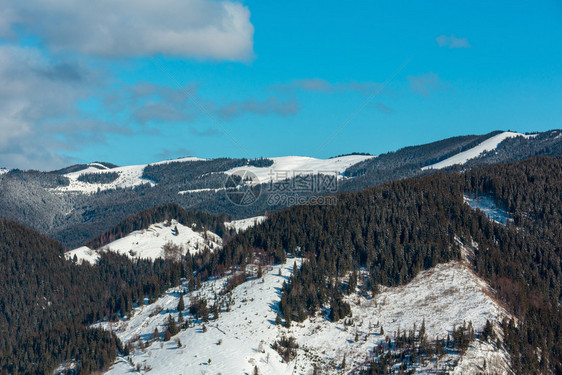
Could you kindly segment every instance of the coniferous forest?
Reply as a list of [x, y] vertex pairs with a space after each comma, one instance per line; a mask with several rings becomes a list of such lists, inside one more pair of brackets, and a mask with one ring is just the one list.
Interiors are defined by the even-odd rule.
[[[357, 193], [339, 195], [337, 206], [300, 206], [274, 214], [265, 223], [234, 238], [226, 247], [225, 256], [240, 261], [244, 258], [239, 249], [259, 249], [281, 261], [286, 250], [309, 259], [295, 274], [283, 290], [280, 307], [285, 322], [294, 320], [301, 321], [324, 305], [330, 305], [330, 318], [339, 318], [347, 306], [340, 306], [348, 282], [338, 282], [339, 278], [364, 266], [370, 271], [371, 284], [376, 294], [377, 284], [392, 286], [408, 282], [421, 270], [460, 257], [460, 250], [454, 240], [457, 235], [464, 244], [474, 241], [479, 245], [472, 260], [475, 269], [497, 292], [497, 297], [504, 302], [519, 320], [519, 324], [502, 322], [506, 335], [505, 345], [510, 352], [515, 372], [521, 374], [562, 371], [562, 317], [559, 306], [562, 281], [561, 261], [562, 247], [562, 157], [540, 157], [516, 163], [500, 164], [464, 173], [441, 173], [423, 178], [393, 182]], [[475, 211], [463, 202], [463, 193], [492, 195], [514, 215], [514, 221], [506, 227], [491, 221], [481, 212]]]
[[[63, 361], [76, 359], [81, 374], [107, 367], [118, 353], [126, 351], [113, 334], [87, 328], [90, 323], [131, 313], [133, 305], [153, 301], [168, 287], [179, 284], [181, 278], [204, 280], [212, 275], [223, 276], [230, 269], [258, 261], [262, 263], [283, 262], [290, 253], [308, 259], [283, 287], [279, 309], [284, 324], [302, 320], [328, 306], [327, 319], [338, 320], [350, 313], [342, 297], [356, 283], [354, 270], [368, 270], [370, 290], [376, 295], [379, 285], [393, 286], [407, 283], [420, 271], [461, 257], [461, 250], [456, 239], [479, 244], [470, 260], [476, 272], [490, 283], [497, 295], [518, 320], [501, 323], [505, 334], [503, 344], [510, 353], [514, 371], [519, 374], [562, 373], [562, 316], [560, 310], [562, 275], [562, 157], [540, 157], [508, 164], [500, 164], [464, 172], [440, 173], [421, 178], [392, 182], [360, 192], [340, 194], [335, 206], [299, 206], [274, 213], [263, 223], [241, 234], [221, 233], [226, 244], [224, 249], [186, 257], [177, 263], [166, 261], [134, 261], [107, 252], [96, 266], [80, 265], [64, 260], [60, 244], [12, 221], [0, 221], [0, 306], [0, 330], [7, 333], [0, 338], [0, 363], [3, 371], [11, 373], [48, 373]], [[125, 220], [120, 226], [94, 240], [90, 244], [102, 245], [131, 231], [145, 227], [153, 221], [181, 216], [206, 228], [221, 229], [223, 218], [183, 213], [180, 208], [169, 206]], [[481, 212], [472, 209], [463, 202], [463, 194], [489, 195], [513, 215], [513, 221], [504, 226], [491, 221]]]

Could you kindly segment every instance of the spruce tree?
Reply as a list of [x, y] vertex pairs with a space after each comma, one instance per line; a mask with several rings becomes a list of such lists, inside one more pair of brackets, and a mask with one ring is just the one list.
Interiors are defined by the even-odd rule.
[[182, 312], [185, 308], [184, 300], [183, 295], [183, 293], [180, 293], [179, 301], [177, 306], [177, 310], [180, 312]]
[[167, 326], [168, 324], [167, 331], [171, 334], [169, 335], [173, 336], [179, 332], [179, 330], [174, 319], [173, 318], [171, 314], [168, 315], [168, 319]]

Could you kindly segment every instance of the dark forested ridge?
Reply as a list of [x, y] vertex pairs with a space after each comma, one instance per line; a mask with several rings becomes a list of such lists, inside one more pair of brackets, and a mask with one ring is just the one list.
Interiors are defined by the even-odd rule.
[[376, 158], [371, 160], [366, 160], [351, 167], [345, 172], [346, 176], [354, 177], [363, 175], [369, 172], [375, 172], [383, 170], [387, 171], [401, 168], [405, 166], [410, 166], [418, 168], [436, 163], [456, 154], [462, 152], [475, 146], [487, 139], [492, 137], [500, 133], [500, 131], [496, 131], [483, 135], [470, 135], [454, 137], [422, 145], [405, 147], [394, 152], [390, 152], [380, 155]]
[[78, 180], [84, 182], [94, 184], [108, 184], [116, 180], [119, 176], [119, 174], [115, 172], [102, 172], [100, 173], [86, 173], [79, 175]]
[[[456, 154], [466, 150], [499, 133], [497, 131], [485, 135], [477, 136], [468, 136], [454, 137], [424, 145], [407, 147], [394, 152], [390, 152], [354, 165], [344, 173], [348, 176], [355, 176], [355, 178], [345, 181], [341, 190], [354, 191], [400, 179], [431, 174], [437, 172], [432, 170], [421, 170], [422, 167], [436, 163]], [[496, 163], [503, 163], [524, 160], [531, 157], [542, 156], [551, 156], [562, 155], [562, 130], [552, 130], [547, 132], [537, 133], [529, 137], [517, 137], [509, 138], [500, 143], [496, 149], [485, 153], [476, 158], [469, 160], [463, 165], [453, 166], [446, 169], [449, 171], [461, 171], [467, 169], [477, 168]]]
[[130, 312], [134, 303], [143, 303], [146, 296], [151, 302], [170, 286], [178, 284], [181, 276], [185, 276], [185, 267], [165, 261], [130, 261], [127, 257], [105, 252], [97, 266], [77, 265], [63, 258], [63, 245], [13, 221], [0, 220], [0, 332], [0, 372], [16, 374], [50, 374], [62, 361], [76, 361], [78, 373], [88, 373], [105, 368], [113, 362], [117, 353], [123, 350], [118, 339], [112, 333], [86, 328], [89, 324], [102, 319], [115, 319], [118, 314], [124, 315]]
[[114, 168], [119, 167], [116, 165], [111, 163], [105, 162], [96, 162], [98, 161], [88, 164], [77, 164], [69, 166], [68, 167], [53, 171], [50, 173], [61, 174], [59, 175], [76, 172], [87, 169], [88, 168], [96, 168], [102, 171], [106, 168], [103, 167], [110, 168]]

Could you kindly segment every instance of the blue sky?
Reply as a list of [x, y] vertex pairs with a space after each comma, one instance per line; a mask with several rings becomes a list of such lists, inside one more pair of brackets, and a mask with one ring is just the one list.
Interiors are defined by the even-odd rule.
[[94, 0], [87, 3], [31, 0], [24, 2], [9, 1], [0, 14], [0, 132], [0, 167], [50, 169], [78, 162], [109, 161], [120, 165], [142, 163], [190, 155], [208, 158], [301, 155], [324, 157], [357, 151], [377, 154], [456, 135], [485, 133], [495, 130], [540, 131], [562, 127], [562, 3], [555, 1], [520, 2], [506, 1], [441, 2], [309, 1], [213, 1], [205, 0], [121, 1]]

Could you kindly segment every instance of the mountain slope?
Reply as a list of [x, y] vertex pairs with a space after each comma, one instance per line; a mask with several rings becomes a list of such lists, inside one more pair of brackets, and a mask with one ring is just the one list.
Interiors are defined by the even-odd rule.
[[[158, 360], [153, 366], [166, 369], [186, 363], [191, 369], [211, 369], [214, 363], [230, 364], [206, 358], [171, 360], [170, 336], [185, 335], [183, 353], [231, 353], [237, 367], [246, 371], [276, 357], [265, 344], [230, 343], [218, 344], [209, 332], [259, 338], [260, 331], [286, 363], [285, 368], [332, 370], [357, 366], [372, 372], [409, 370], [430, 371], [429, 367], [446, 366], [449, 371], [462, 354], [456, 371], [478, 371], [493, 365], [505, 370], [502, 350], [508, 351], [512, 370], [518, 374], [561, 372], [562, 315], [560, 311], [562, 276], [560, 241], [562, 235], [562, 157], [539, 157], [520, 162], [477, 168], [461, 173], [435, 173], [422, 178], [397, 181], [360, 192], [340, 194], [331, 206], [297, 206], [268, 215], [268, 219], [238, 234], [226, 231], [224, 218], [184, 211], [177, 204], [158, 207], [130, 217], [92, 242], [102, 245], [169, 219], [207, 229], [224, 230], [226, 242], [222, 248], [194, 253], [175, 263], [161, 259], [132, 261], [126, 256], [102, 251], [96, 267], [64, 260], [61, 245], [11, 221], [1, 227], [2, 283], [0, 324], [28, 336], [18, 341], [15, 334], [3, 336], [0, 344], [2, 367], [14, 373], [14, 363], [21, 372], [49, 372], [61, 362], [74, 367], [84, 357], [92, 369], [103, 367], [119, 349], [123, 361], [132, 353], [141, 366], [148, 353]], [[513, 220], [506, 225], [497, 223], [465, 202], [464, 196], [485, 196], [495, 201]], [[139, 333], [142, 344], [121, 348], [112, 336], [89, 335], [84, 325], [100, 321], [96, 326], [128, 327], [122, 337], [127, 342]], [[180, 318], [195, 321], [179, 333], [178, 294], [180, 281], [187, 300]], [[81, 349], [101, 344], [98, 362]], [[364, 324], [368, 316], [376, 316], [383, 327]], [[162, 341], [146, 349], [150, 336]], [[298, 257], [296, 265], [284, 264], [292, 255]], [[280, 276], [276, 270], [285, 266], [292, 270]], [[71, 337], [62, 346], [56, 337]], [[35, 348], [42, 346], [43, 356], [39, 358]], [[336, 349], [349, 354], [342, 358]]]
[[148, 228], [135, 231], [121, 238], [115, 240], [111, 242], [99, 249], [93, 250], [86, 246], [66, 252], [65, 255], [67, 259], [74, 259], [75, 254], [78, 262], [86, 261], [94, 265], [99, 259], [99, 254], [106, 251], [110, 251], [125, 255], [134, 259], [147, 259], [154, 260], [158, 258], [179, 258], [202, 251], [207, 250], [211, 251], [222, 247], [222, 238], [210, 231], [197, 232], [192, 227], [183, 225], [174, 219], [166, 222], [151, 224]]
[[123, 350], [118, 339], [111, 333], [88, 328], [89, 324], [99, 320], [114, 320], [131, 312], [134, 304], [143, 304], [146, 298], [150, 301], [159, 296], [163, 290], [178, 283], [182, 272], [189, 272], [188, 266], [158, 259], [154, 261], [138, 260], [130, 261], [128, 257], [109, 252], [99, 253], [100, 258], [94, 268], [85, 262], [79, 265], [65, 259], [62, 244], [13, 221], [0, 220], [0, 321], [0, 331], [5, 332], [0, 337], [0, 373], [50, 374], [60, 365], [64, 368], [87, 374], [104, 368], [113, 361], [117, 353]]
[[[77, 359], [81, 361], [80, 368], [87, 372], [100, 369], [112, 362], [117, 353], [118, 341], [114, 335], [89, 329], [81, 325], [81, 319], [87, 314], [102, 308], [105, 302], [102, 291], [90, 291], [79, 288], [88, 285], [93, 288], [102, 286], [98, 279], [94, 278], [88, 268], [76, 266], [64, 260], [60, 243], [45, 237], [15, 222], [0, 220], [0, 303], [0, 330], [5, 333], [0, 337], [0, 369], [6, 373], [50, 373], [64, 360]], [[113, 289], [111, 284], [104, 283], [104, 290]]]
[[[286, 157], [267, 159], [230, 159], [224, 158], [208, 160], [185, 158], [146, 165], [117, 167], [108, 163], [96, 163], [74, 166], [53, 173], [14, 170], [0, 175], [0, 217], [16, 220], [61, 241], [69, 248], [74, 248], [114, 226], [128, 216], [155, 206], [173, 202], [187, 208], [217, 214], [225, 213], [236, 219], [252, 217], [281, 209], [298, 202], [302, 203], [338, 191], [356, 191], [382, 183], [436, 172], [422, 168], [442, 161], [474, 147], [502, 132], [494, 132], [486, 135], [455, 137], [425, 145], [408, 147], [394, 152], [372, 157], [364, 155], [351, 155], [325, 160], [301, 157]], [[447, 167], [453, 169], [471, 168], [495, 162], [505, 162], [540, 155], [562, 155], [562, 140], [559, 129], [527, 137], [509, 138], [500, 143], [493, 152], [487, 152], [461, 166]], [[262, 184], [259, 188], [262, 195], [251, 205], [239, 205], [232, 202], [225, 191], [228, 174], [241, 169], [254, 171], [264, 183], [274, 178], [279, 184]], [[309, 180], [298, 175], [312, 173], [316, 178], [318, 170], [333, 176], [340, 176], [330, 189], [308, 188]]]
[[[479, 275], [489, 281], [497, 293], [497, 298], [503, 301], [520, 322], [502, 321], [502, 327], [506, 332], [505, 344], [513, 358], [515, 372], [520, 373], [555, 371], [562, 368], [559, 336], [562, 332], [562, 316], [560, 310], [562, 275], [560, 244], [562, 233], [562, 157], [529, 159], [523, 162], [477, 169], [461, 174], [434, 174], [425, 178], [399, 181], [350, 195], [339, 195], [335, 206], [300, 206], [271, 215], [268, 221], [234, 238], [224, 249], [235, 257], [239, 245], [258, 250], [283, 260], [283, 249], [309, 258], [282, 292], [280, 307], [285, 322], [301, 321], [323, 309], [328, 309], [335, 320], [345, 317], [349, 308], [343, 297], [355, 282], [353, 276], [339, 282], [335, 280], [362, 267], [369, 268], [371, 286], [376, 294], [376, 284], [391, 286], [407, 283], [422, 270], [452, 259], [458, 259], [460, 250], [455, 239], [457, 235], [463, 243], [477, 242], [471, 261]], [[494, 197], [513, 216], [513, 225], [504, 226], [491, 221], [481, 212], [472, 210], [463, 200], [464, 193], [484, 194]], [[537, 360], [539, 351], [542, 359]]]
[[439, 162], [422, 168], [422, 170], [431, 169], [440, 169], [459, 164], [465, 164], [468, 160], [476, 158], [485, 152], [489, 152], [495, 150], [501, 142], [507, 139], [518, 137], [528, 138], [530, 137], [523, 134], [512, 132], [504, 132], [486, 139], [477, 145], [465, 151], [459, 153]]
[[[348, 299], [352, 305], [353, 323], [332, 323], [320, 314], [288, 329], [274, 323], [280, 298], [278, 291], [284, 281], [289, 281], [293, 266], [290, 261], [287, 265], [273, 266], [262, 278], [249, 281], [237, 287], [230, 296], [217, 298], [222, 307], [218, 318], [206, 323], [187, 312], [194, 294], [206, 297], [210, 306], [215, 303], [214, 292], [221, 289], [226, 279], [213, 280], [205, 284], [199, 292], [185, 294], [186, 310], [181, 313], [184, 319], [192, 321], [191, 326], [177, 334], [172, 341], [165, 342], [154, 338], [154, 331], [166, 332], [169, 311], [176, 320], [178, 315], [179, 292], [187, 289], [187, 285], [169, 290], [166, 295], [152, 305], [139, 308], [131, 319], [100, 325], [116, 333], [124, 343], [131, 342], [134, 349], [127, 358], [119, 358], [108, 374], [121, 374], [131, 371], [137, 364], [150, 369], [150, 374], [191, 373], [253, 373], [255, 366], [261, 374], [311, 373], [315, 367], [323, 373], [334, 374], [365, 367], [365, 357], [372, 355], [374, 347], [385, 342], [385, 335], [380, 334], [382, 328], [390, 336], [398, 330], [411, 329], [416, 323], [419, 328], [425, 320], [426, 335], [433, 339], [438, 336], [444, 339], [455, 327], [471, 321], [477, 331], [482, 332], [487, 320], [498, 322], [508, 314], [489, 295], [488, 286], [460, 263], [444, 264], [421, 274], [404, 287], [384, 289], [374, 300], [361, 293], [350, 295]], [[488, 373], [507, 374], [509, 364], [503, 351], [484, 341], [477, 341], [470, 346], [463, 357], [451, 350], [440, 359], [439, 364], [416, 365], [417, 373], [432, 373], [436, 369], [455, 369], [455, 373], [472, 374], [481, 373], [484, 360], [488, 363]], [[294, 337], [297, 348], [291, 361], [285, 361], [271, 345], [281, 341], [283, 337]], [[146, 343], [143, 349], [138, 348], [141, 341]], [[454, 367], [454, 363], [460, 359], [464, 360]], [[345, 356], [345, 368], [340, 367]]]

